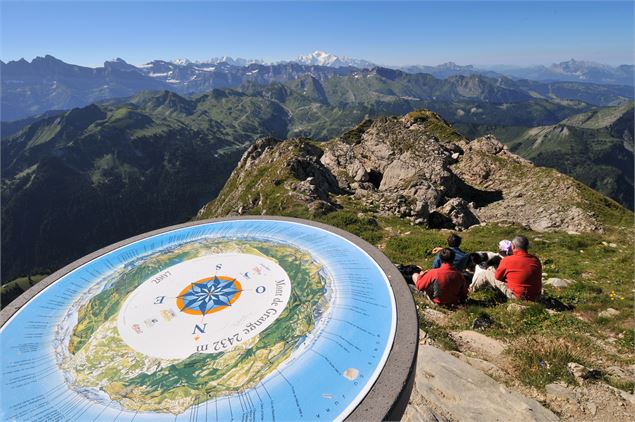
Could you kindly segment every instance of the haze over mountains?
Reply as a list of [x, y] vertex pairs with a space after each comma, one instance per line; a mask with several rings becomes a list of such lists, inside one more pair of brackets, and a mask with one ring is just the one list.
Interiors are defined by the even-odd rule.
[[306, 64], [335, 67], [352, 67], [363, 68], [384, 67], [402, 70], [411, 73], [428, 73], [438, 78], [445, 78], [449, 76], [478, 74], [486, 76], [497, 77], [505, 76], [515, 79], [527, 79], [541, 81], [566, 81], [587, 82], [603, 84], [620, 84], [633, 85], [635, 66], [625, 64], [617, 66], [612, 66], [590, 61], [582, 61], [573, 59], [549, 65], [521, 66], [498, 65], [488, 66], [460, 65], [453, 62], [449, 62], [437, 65], [418, 65], [396, 66], [376, 64], [366, 60], [341, 57], [321, 51], [316, 51], [308, 55], [299, 57], [296, 62]]

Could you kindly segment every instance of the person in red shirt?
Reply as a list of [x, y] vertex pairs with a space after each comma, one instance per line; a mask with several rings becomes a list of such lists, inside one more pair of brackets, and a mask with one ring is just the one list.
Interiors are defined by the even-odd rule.
[[468, 287], [465, 279], [462, 273], [452, 267], [455, 256], [454, 250], [448, 248], [444, 248], [438, 253], [441, 263], [441, 267], [423, 272], [413, 274], [413, 280], [416, 286], [417, 290], [424, 291], [433, 302], [440, 305], [451, 306], [464, 302], [467, 298]]
[[513, 298], [534, 301], [538, 300], [541, 294], [542, 288], [542, 266], [540, 260], [535, 256], [528, 254], [529, 242], [525, 236], [518, 235], [512, 239], [512, 255], [504, 257], [501, 261], [495, 273], [495, 279], [505, 284], [508, 291], [501, 289], [509, 298], [512, 293]]

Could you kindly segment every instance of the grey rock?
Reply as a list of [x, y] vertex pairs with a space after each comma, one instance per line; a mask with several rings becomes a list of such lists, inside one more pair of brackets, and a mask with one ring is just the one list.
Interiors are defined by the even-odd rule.
[[575, 282], [572, 280], [556, 278], [550, 278], [543, 282], [543, 284], [548, 285], [559, 288], [567, 287]]
[[595, 370], [593, 369], [589, 369], [582, 365], [574, 362], [568, 362], [567, 367], [568, 371], [575, 377], [578, 382], [582, 382], [588, 379], [597, 379], [601, 375], [600, 371]]
[[610, 375], [618, 377], [627, 379], [631, 378], [631, 377], [627, 371], [619, 367], [615, 366], [611, 366], [606, 369], [606, 372]]
[[[532, 164], [509, 151], [493, 136], [485, 136], [469, 142], [456, 133], [450, 138], [439, 139], [439, 133], [428, 124], [433, 118], [435, 125], [446, 124], [431, 112], [422, 117], [380, 117], [365, 125], [353, 144], [338, 138], [318, 145], [299, 139], [281, 141], [271, 138], [260, 139], [244, 154], [231, 177], [235, 192], [223, 194], [205, 213], [223, 215], [237, 208], [241, 198], [247, 196], [242, 186], [252, 186], [256, 192], [261, 185], [249, 183], [256, 167], [267, 171], [262, 181], [285, 180], [287, 169], [295, 181], [309, 183], [284, 186], [297, 189], [297, 199], [309, 204], [320, 200], [334, 206], [337, 196], [344, 195], [373, 205], [380, 216], [398, 216], [428, 227], [461, 230], [483, 223], [516, 224], [540, 231], [562, 230], [580, 232], [604, 230], [594, 214], [570, 203], [584, 203], [577, 184], [569, 178], [554, 171], [536, 171]], [[244, 213], [256, 205], [242, 203]], [[268, 208], [266, 199], [259, 206]]]
[[418, 200], [420, 201], [417, 201], [413, 209], [412, 208], [413, 214], [414, 216], [422, 218], [427, 218], [429, 215], [429, 210], [428, 205], [426, 201]]
[[460, 351], [465, 352], [467, 351], [486, 358], [490, 360], [495, 361], [499, 359], [506, 348], [505, 344], [499, 340], [492, 338], [478, 332], [469, 330], [465, 330], [466, 331], [452, 332], [451, 335], [457, 344]]
[[462, 198], [452, 198], [441, 207], [436, 210], [448, 219], [455, 228], [468, 228], [474, 225], [480, 224], [479, 220], [476, 216], [472, 207]]
[[600, 317], [607, 318], [611, 318], [617, 315], [619, 315], [620, 312], [617, 310], [613, 308], [607, 308], [607, 309], [598, 313], [599, 318]]
[[[568, 177], [554, 172], [546, 177], [527, 178], [525, 175], [534, 173], [531, 163], [501, 148], [500, 143], [491, 137], [483, 137], [469, 143], [458, 168], [455, 168], [455, 174], [465, 182], [486, 190], [500, 190], [504, 199], [479, 206], [477, 215], [481, 221], [515, 224], [520, 224], [536, 231], [552, 231], [557, 230], [583, 232], [603, 230], [595, 215], [576, 206], [564, 205], [574, 198], [581, 198], [578, 188]], [[500, 169], [500, 157], [510, 164], [517, 164], [512, 168]], [[549, 196], [543, 193], [549, 191]]]
[[482, 359], [471, 357], [459, 352], [449, 352], [454, 356], [476, 368], [482, 371], [491, 376], [495, 376], [501, 378], [506, 376], [505, 372], [500, 368], [492, 363]]
[[354, 178], [355, 181], [358, 182], [366, 182], [370, 179], [369, 178], [368, 174], [364, 168], [359, 168]]
[[545, 389], [547, 396], [551, 396], [560, 399], [564, 399], [574, 401], [576, 400], [576, 396], [575, 391], [567, 386], [560, 383], [552, 383], [547, 385], [546, 385]]
[[504, 145], [499, 141], [492, 135], [486, 135], [482, 137], [474, 140], [470, 144], [471, 149], [481, 151], [490, 154], [494, 155], [498, 154], [503, 151]]
[[619, 393], [622, 398], [628, 402], [635, 405], [635, 394], [633, 394], [620, 390]]
[[437, 324], [442, 326], [448, 324], [448, 315], [438, 310], [430, 308], [424, 308], [422, 312], [425, 319], [427, 319]]
[[385, 167], [380, 187], [380, 190], [400, 189], [403, 185], [403, 181], [413, 177], [417, 174], [418, 170], [417, 166], [413, 165], [413, 160], [410, 154], [400, 157], [389, 163]]
[[558, 417], [535, 400], [510, 390], [481, 371], [453, 356], [429, 345], [419, 347], [415, 383], [410, 404], [403, 419], [408, 421], [419, 420], [429, 421], [440, 420], [465, 421], [557, 421]]
[[597, 405], [593, 402], [587, 402], [586, 405], [586, 407], [589, 412], [592, 416], [595, 416], [597, 412]]
[[587, 368], [580, 364], [573, 362], [568, 362], [567, 367], [568, 371], [577, 379], [585, 379], [588, 373]]
[[519, 313], [526, 309], [528, 307], [517, 303], [510, 303], [507, 307], [507, 311], [513, 313]]

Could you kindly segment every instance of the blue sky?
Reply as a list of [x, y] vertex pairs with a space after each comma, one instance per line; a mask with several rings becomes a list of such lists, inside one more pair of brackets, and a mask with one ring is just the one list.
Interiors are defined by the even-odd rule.
[[634, 35], [633, 2], [592, 2], [453, 1], [367, 2], [363, 1], [237, 2], [107, 1], [60, 2], [50, 0], [45, 2], [1, 0], [1, 59], [5, 61], [50, 54], [68, 62], [91, 66], [101, 65], [104, 60], [120, 57], [133, 64], [140, 64], [155, 59], [187, 58], [196, 60], [225, 55], [236, 57], [261, 58], [270, 61], [289, 59], [320, 49], [334, 54], [366, 59], [384, 65], [437, 64], [449, 61], [478, 65], [509, 64], [513, 65], [548, 64], [572, 58], [614, 64], [633, 63]]

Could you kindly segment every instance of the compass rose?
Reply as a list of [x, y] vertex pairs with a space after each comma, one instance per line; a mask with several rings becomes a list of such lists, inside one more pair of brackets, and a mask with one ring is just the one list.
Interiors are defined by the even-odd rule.
[[215, 276], [200, 280], [187, 286], [177, 297], [177, 305], [181, 312], [193, 315], [206, 315], [220, 311], [229, 307], [240, 297], [242, 290], [242, 286], [236, 279], [223, 276]]

